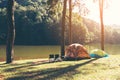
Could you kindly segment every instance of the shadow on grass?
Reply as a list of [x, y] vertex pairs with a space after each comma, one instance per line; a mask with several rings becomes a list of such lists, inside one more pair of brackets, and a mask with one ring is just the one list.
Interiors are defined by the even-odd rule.
[[41, 70], [26, 72], [24, 72], [16, 74], [16, 76], [13, 76], [5, 80], [54, 80], [55, 78], [62, 77], [60, 76], [66, 75], [68, 79], [71, 78], [72, 80], [73, 76], [74, 75], [78, 73], [81, 73], [75, 70], [75, 69], [82, 66], [87, 64], [95, 60], [98, 60], [96, 59], [90, 59], [90, 60], [80, 64], [71, 65], [67, 67], [61, 68], [49, 68]]
[[49, 64], [49, 62], [40, 61], [34, 62], [30, 61], [32, 62], [21, 63], [21, 64], [14, 63], [8, 64], [4, 63], [0, 65], [1, 68], [4, 67], [2, 68], [10, 66], [10, 68], [7, 68], [3, 70], [5, 72], [9, 72], [17, 70], [21, 68], [30, 68], [30, 67], [44, 64]]

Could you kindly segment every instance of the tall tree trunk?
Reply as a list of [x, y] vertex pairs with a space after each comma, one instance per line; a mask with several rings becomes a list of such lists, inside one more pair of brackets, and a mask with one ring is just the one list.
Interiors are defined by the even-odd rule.
[[64, 0], [63, 10], [62, 17], [62, 24], [61, 37], [61, 57], [62, 59], [65, 54], [65, 20], [66, 12], [66, 8], [67, 0]]
[[101, 49], [104, 50], [104, 29], [103, 16], [103, 0], [99, 0], [99, 4], [100, 16], [101, 29]]
[[73, 43], [72, 42], [72, 20], [71, 22], [72, 18], [72, 0], [69, 0], [69, 44]]
[[13, 50], [14, 45], [15, 33], [15, 29], [14, 16], [14, 0], [8, 0], [7, 7], [7, 11], [8, 25], [8, 33], [7, 38], [6, 51], [6, 63], [11, 63], [13, 61], [13, 57], [14, 49]]

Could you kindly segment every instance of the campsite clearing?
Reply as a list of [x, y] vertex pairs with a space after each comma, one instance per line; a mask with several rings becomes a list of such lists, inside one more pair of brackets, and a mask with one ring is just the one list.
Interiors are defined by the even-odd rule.
[[120, 55], [110, 55], [108, 58], [90, 59], [75, 61], [65, 61], [52, 63], [48, 63], [48, 60], [46, 59], [38, 59], [24, 60], [14, 61], [13, 63], [9, 64], [5, 64], [5, 62], [0, 62], [0, 80], [33, 80], [120, 80]]

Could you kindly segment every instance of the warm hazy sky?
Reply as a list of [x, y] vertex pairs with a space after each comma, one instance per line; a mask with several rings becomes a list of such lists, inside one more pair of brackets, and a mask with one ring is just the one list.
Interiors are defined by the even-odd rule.
[[[120, 26], [120, 8], [119, 10], [120, 6], [120, 0], [107, 0], [107, 5], [108, 3], [107, 7], [108, 5], [107, 9], [105, 5], [104, 12], [104, 23], [107, 24], [119, 24]], [[94, 3], [93, 4], [93, 0], [81, 0], [85, 2], [83, 3], [86, 3], [86, 5], [90, 11], [90, 13], [85, 17], [88, 17], [97, 21], [98, 23], [100, 21], [99, 16], [99, 3], [98, 2]]]

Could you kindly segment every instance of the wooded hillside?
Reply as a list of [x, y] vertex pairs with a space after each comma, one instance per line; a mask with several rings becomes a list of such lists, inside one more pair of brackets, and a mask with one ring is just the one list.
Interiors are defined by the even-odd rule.
[[[15, 44], [26, 45], [53, 45], [60, 44], [61, 34], [61, 21], [63, 5], [61, 1], [59, 0], [16, 0], [15, 5], [15, 19], [16, 31], [16, 35]], [[80, 17], [81, 16], [77, 13], [73, 13], [72, 22], [72, 35], [74, 35], [72, 39], [73, 39], [73, 42], [76, 42], [84, 44], [84, 43], [88, 43], [99, 42], [100, 40], [100, 29], [99, 24], [92, 20]], [[6, 42], [7, 26], [6, 10], [7, 0], [1, 0], [0, 3], [0, 44], [5, 44]], [[108, 35], [106, 36], [105, 37], [105, 41], [108, 43], [120, 43], [119, 39], [120, 37], [120, 31], [114, 27], [106, 26], [105, 29], [105, 35]], [[66, 30], [65, 34], [66, 44], [68, 43], [68, 17], [67, 15], [66, 18]], [[68, 11], [67, 14], [68, 15]]]

